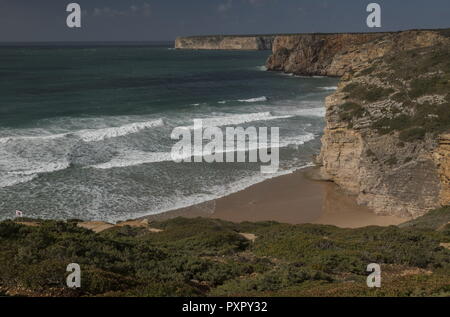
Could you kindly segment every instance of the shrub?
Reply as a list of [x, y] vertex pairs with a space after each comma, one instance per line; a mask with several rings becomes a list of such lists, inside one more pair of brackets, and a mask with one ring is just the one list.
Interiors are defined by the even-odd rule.
[[425, 95], [440, 94], [444, 91], [445, 92], [450, 89], [450, 81], [448, 78], [438, 77], [433, 77], [429, 78], [420, 78], [416, 79], [411, 82], [411, 87], [409, 95], [413, 98], [417, 98]]
[[353, 102], [345, 102], [341, 107], [341, 109], [339, 115], [340, 119], [347, 122], [351, 121], [355, 118], [359, 118], [363, 116], [365, 112], [364, 108], [358, 104]]
[[418, 127], [414, 127], [400, 132], [399, 136], [400, 140], [401, 140], [405, 142], [412, 142], [417, 140], [422, 139], [425, 137], [426, 131], [424, 128]]
[[[445, 208], [418, 219], [403, 228], [393, 227], [371, 227], [356, 229], [342, 229], [331, 226], [313, 225], [288, 225], [271, 222], [235, 224], [211, 219], [177, 219], [151, 224], [155, 227], [164, 228], [162, 233], [143, 232], [132, 229], [112, 229], [99, 234], [63, 222], [43, 221], [40, 227], [27, 227], [15, 224], [11, 221], [0, 222], [0, 289], [24, 289], [37, 295], [104, 296], [180, 296], [213, 295], [227, 296], [252, 295], [288, 296], [310, 292], [320, 294], [319, 289], [330, 287], [340, 287], [342, 278], [363, 284], [367, 273], [365, 269], [368, 263], [392, 264], [438, 271], [450, 269], [450, 250], [441, 247], [440, 243], [450, 241], [450, 225], [442, 227], [448, 221], [449, 209]], [[76, 262], [81, 266], [81, 289], [69, 290], [65, 285], [67, 264]], [[424, 281], [417, 282], [414, 291], [422, 284], [424, 294], [439, 294], [447, 292], [441, 285], [450, 283], [448, 275], [440, 284], [433, 286]], [[237, 232], [251, 232], [258, 236], [254, 243], [243, 242]], [[367, 287], [352, 289], [355, 294], [366, 294]], [[392, 289], [390, 295], [403, 294], [399, 288]], [[383, 287], [391, 287], [388, 280]]]
[[395, 91], [391, 88], [384, 88], [371, 85], [365, 85], [358, 83], [352, 83], [343, 88], [344, 92], [348, 93], [350, 98], [370, 102], [375, 102], [387, 98]]

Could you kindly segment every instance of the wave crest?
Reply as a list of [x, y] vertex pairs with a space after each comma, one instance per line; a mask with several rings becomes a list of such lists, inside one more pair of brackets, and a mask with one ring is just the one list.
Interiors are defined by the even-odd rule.
[[[121, 168], [153, 163], [174, 161], [170, 152], [155, 152], [133, 151], [122, 152], [119, 156], [107, 162], [90, 166], [89, 167], [97, 169], [104, 169]], [[259, 145], [255, 139], [252, 147], [248, 142], [238, 143], [233, 148], [224, 148], [223, 150], [214, 152], [207, 152], [193, 153], [193, 155], [178, 156], [177, 159], [183, 160], [195, 156], [208, 156], [219, 153], [220, 154], [224, 154], [230, 152], [234, 152], [253, 151], [275, 147], [280, 148], [284, 148], [293, 145], [302, 145], [315, 139], [315, 135], [311, 133], [305, 133], [307, 134], [286, 138], [285, 140], [281, 140], [278, 144], [264, 145]]]
[[[293, 115], [279, 115], [281, 116], [272, 115], [271, 112], [262, 112], [258, 113], [239, 114], [235, 115], [201, 118], [203, 127], [214, 127], [243, 124], [251, 122], [260, 121], [264, 121], [282, 119], [291, 118]], [[187, 129], [194, 129], [193, 125], [189, 126], [183, 126], [179, 128]]]
[[268, 101], [268, 98], [265, 96], [260, 96], [262, 97], [258, 97], [247, 99], [243, 99], [237, 100], [240, 102], [252, 103], [259, 102], [263, 102]]
[[157, 119], [159, 120], [132, 123], [117, 127], [112, 127], [100, 129], [84, 130], [73, 133], [71, 134], [80, 138], [86, 142], [96, 142], [111, 138], [119, 137], [127, 135], [136, 133], [142, 130], [155, 127], [159, 127], [164, 125], [163, 119]]

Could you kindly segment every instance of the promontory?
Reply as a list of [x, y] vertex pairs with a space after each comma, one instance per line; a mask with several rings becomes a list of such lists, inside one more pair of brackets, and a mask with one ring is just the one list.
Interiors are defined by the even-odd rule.
[[272, 48], [272, 53], [266, 64], [268, 70], [310, 76], [316, 75], [342, 77], [337, 91], [326, 99], [326, 122], [321, 151], [316, 160], [322, 179], [332, 181], [349, 193], [356, 196], [359, 203], [370, 207], [377, 213], [416, 218], [433, 209], [450, 204], [450, 29], [435, 30], [414, 30], [384, 33], [298, 34], [263, 36], [217, 36], [178, 38], [176, 48], [203, 49], [265, 49]]

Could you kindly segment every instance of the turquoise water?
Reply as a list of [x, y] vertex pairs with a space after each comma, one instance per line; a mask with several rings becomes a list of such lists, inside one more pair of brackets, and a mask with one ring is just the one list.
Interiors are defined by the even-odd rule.
[[196, 117], [219, 123], [221, 127], [232, 126], [280, 127], [281, 174], [307, 165], [320, 146], [320, 137], [323, 127], [324, 99], [338, 82], [334, 78], [303, 78], [265, 71], [263, 66], [270, 52], [222, 51], [178, 51], [166, 46], [138, 46], [90, 47], [22, 47], [0, 48], [0, 219], [13, 217], [16, 209], [23, 211], [26, 216], [48, 218], [74, 218], [116, 221], [164, 211], [219, 197], [244, 188], [268, 177], [260, 174], [260, 163], [175, 163], [170, 160], [170, 151], [175, 141], [169, 137], [175, 127], [192, 125]]

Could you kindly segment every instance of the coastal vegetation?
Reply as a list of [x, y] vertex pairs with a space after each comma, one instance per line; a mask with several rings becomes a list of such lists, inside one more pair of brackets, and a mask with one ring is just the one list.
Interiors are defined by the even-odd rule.
[[358, 83], [351, 83], [342, 90], [350, 95], [347, 95], [352, 98], [369, 102], [375, 102], [384, 99], [389, 98], [387, 97], [395, 91], [391, 88], [383, 88], [372, 85], [365, 85]]
[[[371, 127], [380, 134], [397, 133], [401, 142], [412, 142], [422, 139], [428, 134], [434, 136], [447, 131], [450, 126], [450, 45], [438, 45], [430, 47], [417, 49], [394, 53], [372, 61], [369, 66], [364, 68], [352, 76], [352, 80], [342, 90], [345, 95], [345, 101], [340, 108], [339, 113], [340, 119], [346, 122], [352, 127], [360, 120], [372, 122]], [[386, 103], [382, 109], [372, 104], [378, 102]]]
[[346, 121], [350, 121], [354, 118], [359, 118], [363, 116], [365, 112], [364, 108], [361, 105], [354, 102], [346, 102], [341, 106], [341, 110], [339, 114], [341, 120]]
[[[113, 228], [97, 233], [78, 226], [79, 221], [21, 220], [21, 224], [11, 220], [0, 222], [0, 291], [7, 295], [44, 296], [437, 296], [450, 295], [450, 251], [447, 246], [450, 241], [450, 206], [432, 212], [423, 217], [397, 227], [369, 227], [357, 229], [343, 229], [332, 226], [316, 225], [292, 225], [270, 222], [237, 224], [213, 219], [191, 219], [179, 218], [150, 224], [158, 231], [126, 226]], [[65, 286], [66, 266], [70, 263], [78, 263], [81, 267], [81, 288], [71, 290]], [[380, 263], [382, 270], [382, 288], [370, 289], [366, 284], [368, 263]]]

